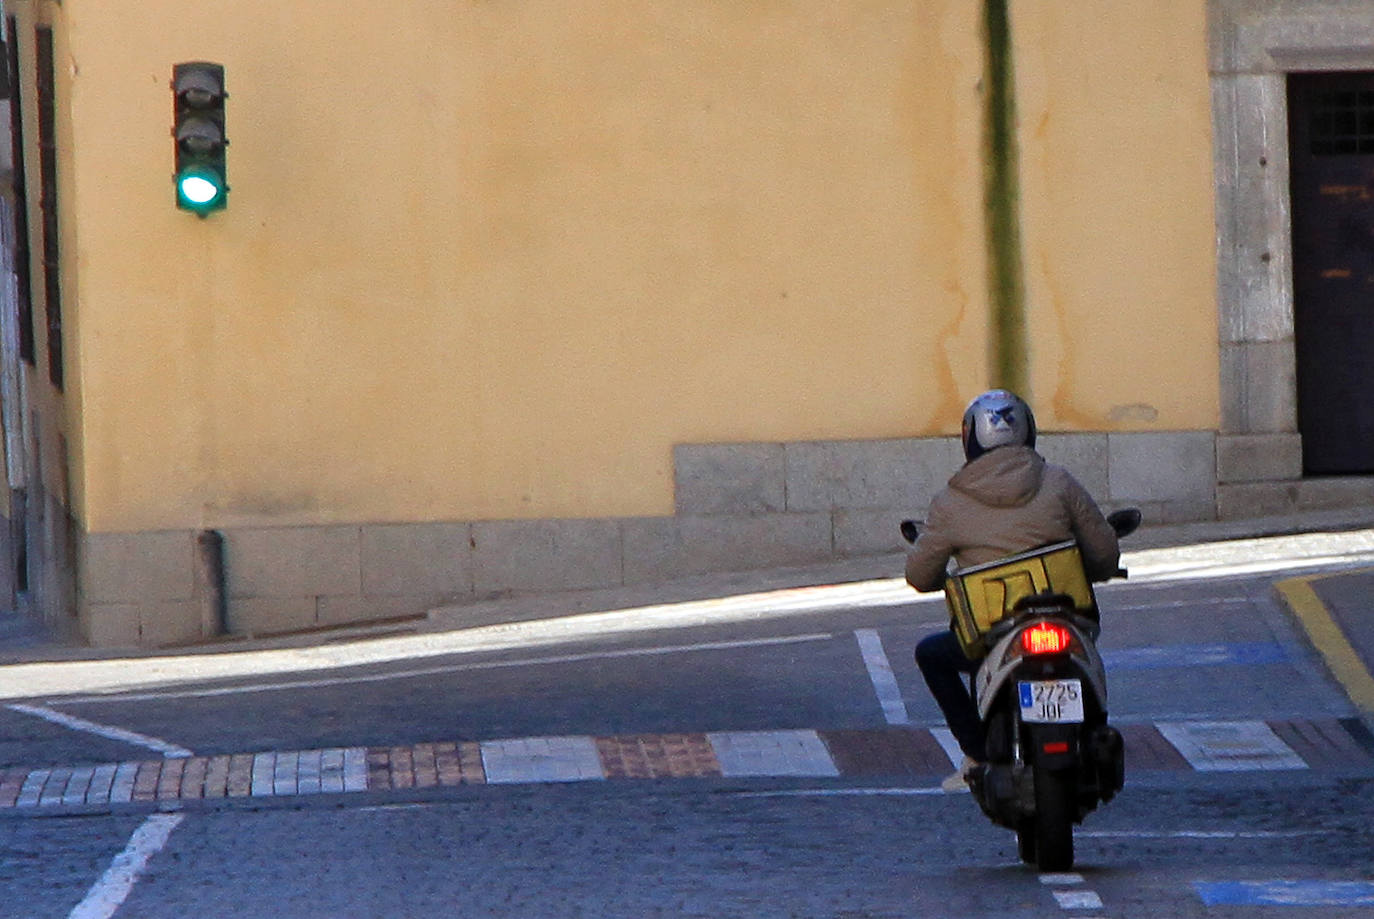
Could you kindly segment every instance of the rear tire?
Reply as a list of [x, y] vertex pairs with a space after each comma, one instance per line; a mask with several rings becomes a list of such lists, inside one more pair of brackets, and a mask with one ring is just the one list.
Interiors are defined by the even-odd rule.
[[1036, 804], [1036, 816], [1034, 820], [1034, 833], [1036, 860], [1041, 871], [1064, 871], [1071, 868], [1074, 860], [1073, 826], [1076, 807], [1073, 769], [1052, 771], [1036, 766], [1034, 770], [1034, 785]]
[[1029, 865], [1037, 865], [1036, 835], [1037, 831], [1035, 819], [1027, 819], [1020, 822], [1016, 830], [1017, 840], [1018, 856], [1023, 863]]

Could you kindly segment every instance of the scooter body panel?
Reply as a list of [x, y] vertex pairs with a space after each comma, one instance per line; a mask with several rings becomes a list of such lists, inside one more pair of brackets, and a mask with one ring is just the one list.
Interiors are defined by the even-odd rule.
[[1013, 624], [997, 640], [977, 670], [974, 681], [974, 692], [980, 717], [985, 723], [999, 693], [1011, 682], [1027, 679], [1079, 678], [1085, 681], [1084, 691], [1096, 699], [1101, 710], [1106, 711], [1108, 698], [1105, 666], [1088, 629], [1069, 618], [1047, 613], [1042, 616], [1069, 628], [1076, 638], [1073, 652], [1047, 660], [1029, 658], [1019, 650], [1019, 639], [1022, 628]]

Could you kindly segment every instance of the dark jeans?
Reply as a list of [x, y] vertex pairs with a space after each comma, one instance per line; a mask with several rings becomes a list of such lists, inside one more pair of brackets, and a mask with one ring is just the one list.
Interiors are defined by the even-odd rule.
[[979, 662], [969, 660], [963, 652], [955, 635], [949, 630], [929, 635], [918, 643], [915, 650], [916, 662], [950, 729], [965, 755], [980, 762], [986, 762], [985, 738], [974, 701], [963, 675], [975, 673]]

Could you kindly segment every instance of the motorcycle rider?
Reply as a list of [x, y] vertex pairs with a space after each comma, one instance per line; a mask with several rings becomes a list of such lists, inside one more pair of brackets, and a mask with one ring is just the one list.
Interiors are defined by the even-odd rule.
[[[1035, 451], [1036, 425], [1029, 405], [1010, 391], [998, 389], [982, 393], [968, 405], [962, 420], [962, 439], [966, 463], [933, 500], [921, 531], [907, 558], [905, 569], [907, 582], [919, 591], [941, 590], [951, 557], [960, 569], [1069, 539], [1077, 540], [1088, 577], [1095, 582], [1108, 579], [1120, 565], [1117, 535], [1085, 488], [1065, 468], [1049, 463]], [[942, 783], [949, 792], [965, 787], [969, 774], [986, 762], [983, 731], [971, 693], [960, 674], [972, 674], [980, 662], [968, 659], [951, 629], [929, 635], [915, 647], [916, 662], [965, 757], [959, 771]]]

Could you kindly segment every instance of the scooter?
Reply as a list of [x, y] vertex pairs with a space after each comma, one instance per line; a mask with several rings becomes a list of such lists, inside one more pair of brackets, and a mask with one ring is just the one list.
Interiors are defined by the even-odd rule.
[[[986, 735], [987, 765], [969, 776], [970, 792], [991, 821], [1016, 832], [1019, 858], [1045, 872], [1071, 869], [1074, 859], [1073, 827], [1101, 803], [1109, 802], [1125, 785], [1122, 735], [1107, 722], [1107, 675], [1095, 642], [1100, 632], [1098, 609], [1072, 541], [949, 574], [946, 590], [957, 634], [967, 650], [986, 652], [972, 679], [972, 691]], [[1002, 592], [1008, 608], [993, 611], [994, 622], [969, 617], [965, 590], [970, 583], [986, 594], [991, 584]], [[1139, 527], [1141, 512], [1129, 508], [1107, 516], [1119, 538]], [[1076, 581], [1068, 593], [1042, 575], [1058, 564], [1059, 581]], [[919, 521], [903, 521], [902, 534], [913, 543], [919, 532]], [[1077, 579], [1064, 575], [1065, 564], [1077, 565]], [[1017, 582], [1024, 596], [1015, 597]]]

